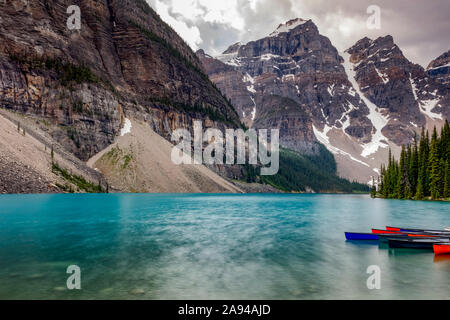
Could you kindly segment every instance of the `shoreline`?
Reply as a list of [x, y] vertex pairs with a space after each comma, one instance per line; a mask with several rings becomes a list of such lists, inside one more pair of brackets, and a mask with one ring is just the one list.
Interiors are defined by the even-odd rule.
[[426, 198], [418, 200], [419, 199], [407, 199], [389, 198], [382, 197], [378, 195], [374, 197], [371, 198], [374, 199], [378, 199], [391, 200], [410, 201], [416, 201], [421, 202], [419, 201], [428, 202], [450, 202], [450, 198], [434, 199], [436, 200], [431, 199], [431, 197]]

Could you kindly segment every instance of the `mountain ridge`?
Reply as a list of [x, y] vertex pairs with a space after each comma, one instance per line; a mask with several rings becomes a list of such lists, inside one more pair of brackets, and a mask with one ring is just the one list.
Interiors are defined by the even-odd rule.
[[[450, 101], [449, 88], [446, 84], [448, 56], [444, 54], [436, 60], [435, 65], [446, 71], [433, 76], [421, 66], [409, 61], [395, 43], [393, 37], [389, 35], [372, 40], [365, 36], [344, 52], [338, 52], [330, 40], [322, 35], [312, 20], [295, 19], [279, 26], [283, 30], [257, 40], [232, 45], [217, 57], [208, 56], [201, 52], [197, 53], [210, 77], [235, 106], [243, 122], [250, 126], [267, 122], [260, 119], [260, 110], [269, 108], [263, 104], [266, 96], [275, 95], [291, 99], [310, 114], [309, 119], [303, 119], [302, 126], [295, 124], [296, 120], [291, 119], [284, 123], [282, 119], [292, 113], [292, 109], [287, 113], [279, 112], [279, 120], [275, 127], [288, 129], [281, 132], [280, 142], [283, 146], [304, 153], [311, 153], [315, 149], [302, 147], [300, 142], [312, 145], [318, 142], [325, 144], [338, 160], [340, 176], [364, 182], [370, 181], [372, 176], [378, 175], [380, 162], [385, 160], [389, 147], [397, 155], [400, 151], [400, 146], [411, 142], [421, 127], [442, 126], [450, 111]], [[294, 133], [293, 128], [304, 133], [304, 138]], [[310, 120], [312, 125], [303, 126]], [[298, 146], [290, 144], [293, 139]], [[280, 107], [272, 105], [275, 109]]]

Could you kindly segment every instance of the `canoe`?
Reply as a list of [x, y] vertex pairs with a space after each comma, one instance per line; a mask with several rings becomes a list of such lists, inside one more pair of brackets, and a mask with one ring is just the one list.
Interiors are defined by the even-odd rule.
[[429, 229], [431, 230], [424, 229], [406, 228], [393, 227], [387, 226], [386, 229], [387, 231], [396, 232], [420, 232], [427, 233], [446, 234], [450, 234], [450, 230], [444, 229], [446, 230], [435, 230]]
[[[389, 240], [390, 239], [404, 239], [415, 238], [419, 235], [407, 234], [378, 234], [379, 240], [385, 242]], [[437, 236], [431, 236], [421, 235], [420, 239], [428, 238], [432, 239], [436, 237]]]
[[393, 234], [406, 235], [412, 237], [438, 237], [442, 235], [446, 236], [448, 234], [444, 233], [434, 233], [427, 231], [415, 231], [403, 229], [401, 231], [383, 230], [379, 229], [372, 229], [372, 233], [375, 234]]
[[354, 241], [355, 240], [377, 240], [386, 241], [390, 238], [399, 238], [403, 239], [419, 237], [422, 238], [428, 238], [433, 239], [431, 238], [439, 237], [434, 235], [417, 234], [397, 233], [399, 234], [385, 233], [361, 233], [349, 232], [345, 232], [346, 239]]
[[443, 243], [447, 243], [447, 241], [450, 245], [450, 240], [442, 239], [413, 239], [407, 238], [409, 239], [389, 239], [388, 241], [390, 249], [391, 248], [403, 248], [424, 249], [432, 249], [435, 244]]
[[435, 254], [438, 255], [446, 254], [450, 254], [450, 243], [435, 243], [437, 244], [433, 244], [433, 249]]
[[429, 235], [408, 234], [378, 234], [380, 243], [388, 243], [390, 239], [391, 240], [404, 239], [428, 239], [436, 241], [441, 241], [441, 236]]
[[[416, 231], [409, 231], [413, 233], [398, 231], [393, 231], [376, 229], [372, 229], [372, 233], [347, 232], [345, 232], [345, 236], [347, 240], [378, 240], [385, 241], [391, 238], [397, 239], [398, 238], [402, 239], [415, 238], [422, 238], [426, 239], [431, 238], [429, 239], [436, 238], [447, 237], [446, 235], [426, 233], [425, 232], [421, 233]], [[450, 235], [448, 235], [448, 238], [450, 238]]]
[[406, 229], [394, 227], [386, 226], [386, 230], [391, 231], [395, 231], [399, 232], [403, 230], [407, 230]]
[[349, 240], [379, 240], [379, 239], [378, 235], [370, 233], [361, 233], [345, 232], [346, 239]]
[[406, 234], [403, 232], [397, 231], [393, 231], [377, 229], [372, 229], [372, 233], [375, 234]]

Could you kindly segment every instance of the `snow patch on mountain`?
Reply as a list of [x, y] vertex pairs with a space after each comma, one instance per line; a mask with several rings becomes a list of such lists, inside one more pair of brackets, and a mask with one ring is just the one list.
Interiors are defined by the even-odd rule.
[[354, 65], [350, 61], [350, 53], [345, 52], [340, 55], [344, 57], [344, 68], [347, 74], [349, 80], [363, 102], [366, 104], [370, 111], [368, 117], [374, 126], [376, 131], [372, 136], [372, 141], [362, 146], [364, 151], [360, 155], [366, 158], [370, 155], [376, 153], [379, 148], [386, 148], [388, 147], [387, 143], [388, 139], [382, 134], [382, 130], [388, 123], [388, 117], [380, 113], [378, 107], [367, 98], [360, 89], [358, 84], [355, 78], [356, 73], [354, 69]]
[[122, 129], [121, 128], [120, 136], [125, 136], [127, 134], [131, 132], [132, 125], [131, 122], [127, 117], [124, 122], [124, 125]]
[[254, 86], [255, 81], [253, 77], [251, 77], [247, 72], [242, 79], [243, 82], [246, 83], [250, 83], [250, 85], [246, 86], [247, 90], [252, 93], [256, 93]]
[[295, 79], [295, 75], [293, 74], [285, 74], [287, 75], [283, 75], [282, 80], [282, 82], [290, 81], [294, 81]]
[[233, 52], [235, 53], [223, 54], [219, 55], [215, 57], [215, 58], [228, 65], [232, 66], [237, 67], [241, 66], [238, 56], [238, 52]]
[[432, 100], [424, 100], [419, 102], [419, 107], [421, 112], [425, 115], [432, 119], [436, 119], [443, 120], [443, 118], [441, 114], [438, 114], [431, 111], [437, 106], [437, 105], [440, 99], [436, 99]]
[[386, 74], [382, 74], [378, 69], [378, 68], [375, 67], [375, 69], [378, 75], [382, 80], [384, 84], [387, 84], [389, 82], [389, 78]]
[[330, 96], [333, 96], [333, 92], [335, 85], [336, 84], [332, 84], [332, 85], [327, 87], [327, 90]]
[[278, 58], [281, 56], [277, 55], [268, 53], [269, 54], [264, 54], [259, 57], [260, 59], [264, 61], [268, 61], [274, 58]]
[[442, 68], [450, 67], [450, 63], [448, 63], [444, 65], [431, 68], [426, 69], [428, 70], [436, 70]]
[[412, 90], [412, 91], [414, 95], [415, 100], [417, 101], [419, 100], [417, 94], [417, 88], [414, 82], [410, 76], [410, 80], [409, 78], [411, 84]]
[[[440, 100], [440, 98], [433, 99], [427, 100], [421, 100], [418, 98], [417, 91], [418, 91], [415, 83], [410, 76], [410, 81], [415, 100], [418, 102], [419, 106], [420, 112], [427, 116], [431, 119], [436, 119], [443, 120], [442, 114], [438, 114], [431, 111], [436, 107]], [[437, 92], [435, 90], [435, 92], [431, 94], [436, 97], [437, 96]], [[417, 125], [413, 123], [410, 124], [412, 124], [416, 127], [418, 126]]]
[[328, 150], [332, 153], [338, 155], [343, 155], [349, 157], [350, 159], [363, 165], [370, 168], [370, 166], [366, 163], [354, 157], [349, 153], [342, 150], [332, 145], [329, 140], [328, 134], [331, 130], [336, 128], [325, 125], [324, 129], [322, 132], [319, 130], [313, 125], [313, 130], [316, 137], [319, 142], [325, 145]]
[[254, 93], [252, 94], [256, 93], [256, 91], [254, 87], [254, 85], [249, 85], [251, 86], [247, 86], [247, 90], [252, 93]]
[[[343, 115], [339, 121], [340, 121], [343, 126], [342, 129], [345, 135], [349, 136], [345, 130], [349, 127], [351, 123], [350, 120], [350, 114], [353, 110], [357, 109], [356, 108], [352, 103], [348, 101], [350, 107]], [[342, 119], [346, 118], [344, 119], [347, 119], [343, 122], [342, 123]]]
[[300, 18], [296, 19], [294, 19], [289, 21], [284, 24], [280, 24], [276, 30], [269, 35], [269, 37], [273, 37], [277, 36], [282, 33], [286, 33], [292, 30], [301, 25], [302, 25], [309, 21], [308, 20], [304, 20]]
[[250, 73], [246, 73], [243, 78], [243, 81], [246, 82], [251, 82], [249, 83], [254, 84], [255, 82], [254, 78], [253, 77], [248, 74]]
[[251, 116], [252, 121], [254, 121], [256, 114], [256, 103], [253, 97], [250, 97], [254, 105], [254, 107], [251, 113], [252, 117]]

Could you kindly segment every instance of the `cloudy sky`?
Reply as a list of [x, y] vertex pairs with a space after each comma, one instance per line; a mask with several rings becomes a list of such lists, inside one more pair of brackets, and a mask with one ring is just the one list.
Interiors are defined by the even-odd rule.
[[[210, 54], [215, 55], [223, 51], [230, 45], [239, 41], [246, 42], [264, 37], [276, 29], [279, 24], [298, 17], [313, 20], [323, 35], [329, 37], [338, 50], [343, 51], [365, 36], [372, 38], [391, 34], [407, 58], [426, 67], [430, 61], [450, 49], [450, 0], [277, 0], [147, 0], [163, 19], [177, 31], [194, 50], [201, 48]], [[370, 5], [378, 5], [381, 10], [381, 29], [367, 29], [367, 21], [370, 15], [366, 11]]]

